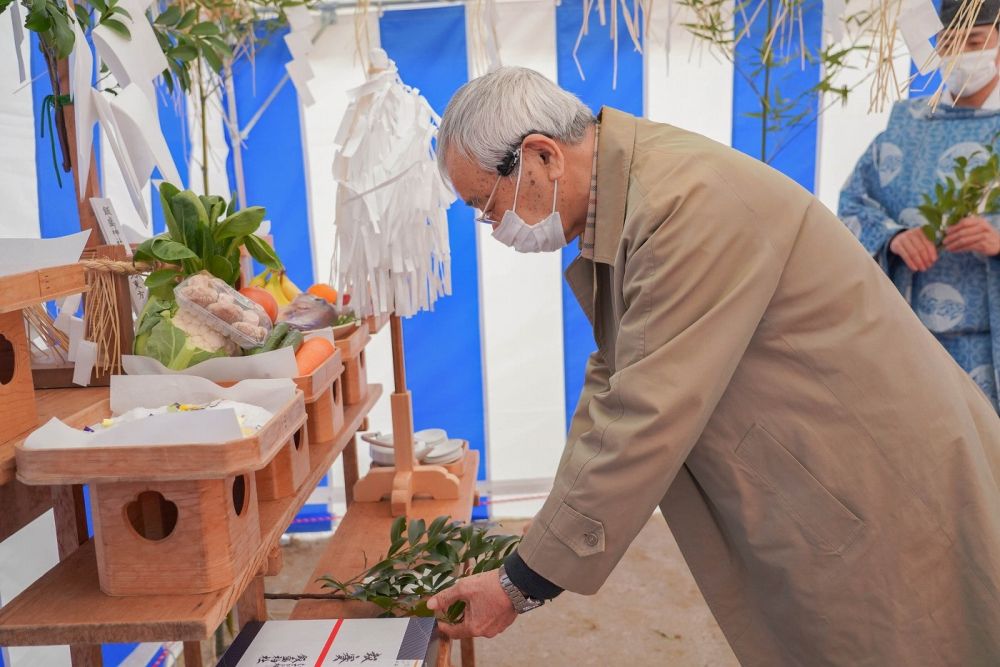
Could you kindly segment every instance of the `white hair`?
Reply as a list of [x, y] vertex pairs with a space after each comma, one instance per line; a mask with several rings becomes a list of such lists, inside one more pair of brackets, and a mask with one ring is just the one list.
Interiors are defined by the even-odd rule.
[[572, 146], [582, 141], [589, 126], [596, 122], [592, 111], [576, 97], [534, 70], [520, 67], [501, 67], [462, 86], [450, 100], [440, 124], [437, 140], [437, 156], [439, 168], [445, 176], [444, 161], [447, 152], [453, 151], [472, 160], [483, 169], [493, 172], [528, 133], [539, 133]]

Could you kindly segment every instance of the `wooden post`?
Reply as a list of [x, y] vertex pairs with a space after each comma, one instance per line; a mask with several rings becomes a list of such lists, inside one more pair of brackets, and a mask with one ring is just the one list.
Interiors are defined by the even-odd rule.
[[185, 667], [203, 667], [203, 664], [201, 648], [201, 643], [197, 641], [183, 642], [183, 654]]
[[[390, 397], [393, 431], [394, 467], [374, 468], [354, 486], [354, 499], [364, 502], [377, 502], [387, 495], [390, 497], [390, 510], [393, 516], [409, 516], [413, 497], [419, 493], [428, 494], [435, 499], [457, 499], [459, 491], [459, 478], [444, 467], [429, 465], [417, 465], [413, 453], [413, 434], [412, 397], [406, 386], [405, 363], [401, 320], [394, 312], [390, 317], [391, 337], [395, 391]], [[464, 459], [458, 465], [464, 465]]]
[[343, 466], [343, 470], [345, 485], [345, 498], [347, 507], [350, 507], [354, 500], [354, 487], [359, 478], [359, 470], [357, 446], [357, 437], [356, 435], [351, 438], [341, 455]]
[[474, 638], [466, 638], [460, 640], [461, 658], [461, 667], [475, 667], [475, 661]]
[[[64, 560], [89, 539], [86, 520], [86, 513], [83, 495], [83, 487], [79, 485], [51, 487], [59, 559]], [[101, 667], [103, 661], [99, 645], [71, 645], [70, 650], [72, 667]]]
[[[91, 150], [90, 167], [84, 191], [80, 193], [78, 173], [80, 167], [77, 163], [77, 142], [80, 140], [93, 142], [92, 128], [85, 129], [85, 136], [79, 136], [76, 128], [74, 110], [72, 105], [60, 108], [66, 133], [60, 137], [65, 141], [64, 154], [68, 155], [71, 167], [71, 175], [76, 196], [81, 230], [90, 230], [91, 234], [87, 242], [87, 247], [94, 247], [106, 243], [89, 201], [90, 198], [100, 196], [96, 156], [95, 152]], [[59, 91], [55, 90], [55, 82], [53, 82], [54, 95], [70, 95], [70, 79], [68, 59], [62, 59], [57, 62], [56, 68]]]
[[452, 667], [451, 656], [452, 641], [449, 639], [441, 636], [438, 641], [439, 642], [436, 663], [435, 667]]
[[237, 602], [237, 619], [240, 630], [251, 621], [265, 622], [268, 617], [264, 595], [264, 576], [255, 576]]

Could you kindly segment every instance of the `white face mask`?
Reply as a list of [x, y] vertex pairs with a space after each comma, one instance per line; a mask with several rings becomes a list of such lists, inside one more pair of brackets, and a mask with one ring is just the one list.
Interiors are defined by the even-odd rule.
[[522, 162], [519, 158], [514, 200], [511, 210], [506, 211], [500, 223], [492, 234], [495, 239], [519, 252], [526, 253], [549, 252], [558, 250], [567, 245], [559, 213], [556, 208], [558, 181], [555, 181], [552, 208], [552, 213], [535, 225], [528, 225], [515, 211], [522, 171]]
[[972, 95], [980, 91], [990, 83], [998, 73], [996, 64], [997, 48], [979, 51], [965, 52], [943, 58], [941, 69], [942, 74], [946, 76], [945, 85], [955, 98]]

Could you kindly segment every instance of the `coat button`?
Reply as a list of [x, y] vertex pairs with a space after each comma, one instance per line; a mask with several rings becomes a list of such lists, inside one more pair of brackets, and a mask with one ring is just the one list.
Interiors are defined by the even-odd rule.
[[589, 532], [584, 534], [584, 540], [587, 546], [592, 547], [596, 546], [598, 544], [599, 540], [598, 536], [593, 532]]

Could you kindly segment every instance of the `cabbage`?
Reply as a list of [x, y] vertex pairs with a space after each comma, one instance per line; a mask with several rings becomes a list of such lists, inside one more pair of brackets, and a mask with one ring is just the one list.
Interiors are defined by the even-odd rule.
[[181, 370], [211, 358], [238, 355], [238, 346], [179, 308], [177, 302], [164, 300], [151, 296], [139, 318], [137, 325], [134, 347], [135, 354], [152, 357], [169, 369]]

